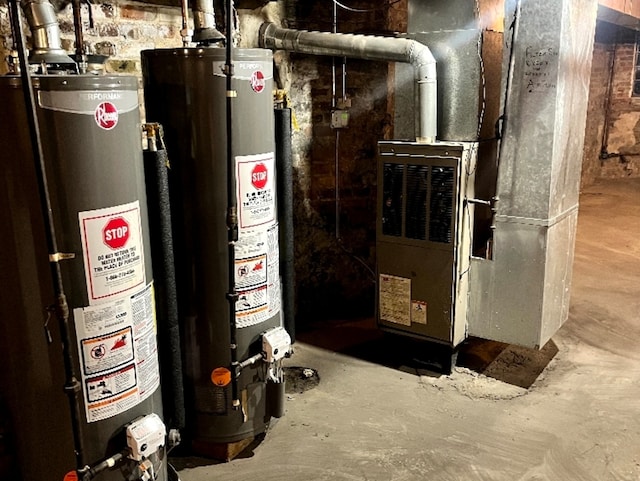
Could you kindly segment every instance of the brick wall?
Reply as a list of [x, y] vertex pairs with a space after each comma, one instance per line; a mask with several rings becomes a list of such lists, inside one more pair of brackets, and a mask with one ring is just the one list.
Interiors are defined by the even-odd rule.
[[[296, 269], [300, 320], [316, 317], [329, 317], [348, 314], [363, 315], [372, 313], [374, 305], [376, 182], [376, 141], [392, 135], [391, 114], [393, 95], [389, 93], [388, 82], [394, 64], [347, 59], [346, 64], [346, 97], [351, 100], [349, 128], [337, 131], [331, 128], [332, 94], [332, 58], [291, 54], [292, 66], [290, 96], [299, 127], [294, 136], [294, 162], [297, 190], [295, 198], [296, 232]], [[350, 1], [349, 6], [366, 12], [352, 12], [338, 9], [336, 31], [346, 33], [385, 34], [406, 30], [406, 2], [384, 2]], [[306, 30], [331, 31], [333, 27], [333, 11], [330, 2], [305, 0], [289, 3], [285, 23], [291, 28]], [[337, 70], [336, 93], [339, 100], [342, 96], [341, 59], [336, 59]], [[335, 230], [339, 218], [339, 236]], [[340, 196], [336, 200], [336, 186]]]
[[[330, 124], [332, 105], [332, 58], [278, 53], [277, 58], [282, 86], [288, 91], [296, 122], [293, 138], [295, 197], [296, 270], [300, 318], [327, 317], [349, 314], [363, 315], [372, 313], [374, 305], [376, 162], [376, 141], [392, 136], [391, 114], [394, 99], [388, 87], [394, 64], [353, 60], [346, 62], [346, 95], [351, 101], [349, 128], [340, 131], [338, 143]], [[107, 72], [140, 74], [140, 51], [144, 49], [180, 46], [180, 9], [119, 0], [93, 4], [94, 26], [90, 28], [85, 9], [85, 40], [94, 52], [112, 55], [106, 65]], [[333, 19], [331, 3], [323, 0], [282, 0], [254, 10], [240, 10], [241, 47], [255, 47], [255, 31], [263, 19], [280, 22], [279, 14], [284, 14], [283, 24], [291, 28], [331, 31]], [[348, 5], [365, 12], [338, 10], [337, 32], [376, 34], [391, 34], [396, 31], [406, 31], [406, 0], [377, 2], [351, 0]], [[75, 49], [71, 8], [67, 6], [59, 14], [64, 48], [71, 53]], [[12, 45], [6, 7], [0, 3], [0, 34], [5, 50]], [[340, 238], [336, 238], [336, 177], [339, 191]], [[338, 59], [337, 97], [341, 97], [341, 59]]]
[[589, 106], [586, 130], [582, 175], [582, 186], [589, 185], [600, 177], [613, 178], [640, 176], [640, 97], [632, 97], [632, 85], [634, 76], [635, 32], [599, 21], [596, 33], [591, 76]]
[[[181, 46], [180, 32], [181, 26], [180, 10], [176, 8], [157, 6], [135, 2], [117, 0], [113, 2], [97, 3], [91, 4], [94, 22], [93, 29], [89, 24], [88, 8], [86, 4], [82, 4], [85, 43], [90, 48], [92, 53], [110, 55], [110, 59], [104, 64], [107, 73], [140, 73], [140, 51], [146, 49]], [[71, 5], [67, 5], [58, 14], [61, 32], [63, 48], [69, 52], [75, 52], [75, 46]], [[11, 32], [6, 5], [0, 5], [0, 35], [4, 59], [12, 45]], [[2, 73], [6, 73], [6, 65], [2, 61]]]

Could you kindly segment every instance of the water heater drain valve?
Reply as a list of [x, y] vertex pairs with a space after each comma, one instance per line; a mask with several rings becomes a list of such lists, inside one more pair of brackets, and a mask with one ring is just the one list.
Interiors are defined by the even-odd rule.
[[153, 413], [136, 420], [129, 425], [126, 429], [127, 444], [131, 451], [129, 457], [136, 461], [141, 461], [147, 458], [165, 445], [166, 428], [163, 422], [157, 414]]
[[291, 339], [286, 330], [282, 327], [275, 327], [263, 333], [262, 338], [262, 346], [265, 362], [270, 364], [279, 361], [290, 354], [291, 346]]

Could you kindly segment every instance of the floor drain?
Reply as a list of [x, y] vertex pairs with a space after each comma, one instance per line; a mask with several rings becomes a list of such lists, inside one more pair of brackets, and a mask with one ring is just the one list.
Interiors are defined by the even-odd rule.
[[302, 393], [315, 387], [319, 384], [320, 380], [317, 370], [306, 367], [285, 367], [286, 394]]

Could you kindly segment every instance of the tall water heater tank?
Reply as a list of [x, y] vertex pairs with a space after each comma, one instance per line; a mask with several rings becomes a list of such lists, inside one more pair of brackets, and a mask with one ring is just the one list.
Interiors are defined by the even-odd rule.
[[[153, 297], [153, 285], [148, 232], [136, 79], [131, 77], [57, 76], [33, 77], [39, 124], [59, 250], [75, 256], [59, 262], [70, 311], [71, 350], [80, 386], [80, 432], [84, 447], [84, 462], [91, 465], [127, 449], [126, 426], [145, 415], [162, 415]], [[55, 301], [52, 285], [44, 226], [21, 81], [18, 77], [0, 77], [0, 110], [4, 119], [0, 135], [3, 173], [0, 188], [0, 253], [0, 349], [4, 365], [0, 372], [0, 393], [9, 408], [0, 417], [9, 417], [12, 427], [11, 448], [16, 454], [20, 473], [13, 479], [62, 481], [66, 474], [76, 468], [69, 405], [63, 386], [65, 382], [60, 332], [55, 316], [47, 322], [46, 308]], [[100, 481], [136, 479], [139, 462], [125, 461], [93, 478]], [[157, 480], [166, 480], [166, 457], [163, 449], [148, 457]]]
[[[221, 48], [185, 48], [142, 52], [146, 112], [148, 120], [160, 122], [164, 127], [171, 168], [169, 172], [180, 320], [184, 345], [185, 371], [185, 402], [187, 406], [187, 424], [196, 450], [208, 454], [212, 446], [247, 439], [263, 431], [271, 413], [266, 398], [267, 369], [262, 361], [244, 369], [238, 380], [239, 410], [232, 407], [232, 387], [211, 377], [216, 368], [228, 368], [231, 364], [228, 266], [227, 191], [227, 151], [225, 50]], [[233, 99], [232, 140], [238, 210], [239, 239], [235, 246], [235, 288], [239, 295], [236, 310], [238, 360], [242, 361], [261, 352], [260, 333], [281, 325], [274, 153], [274, 121], [272, 95], [272, 55], [270, 51], [255, 49], [233, 49], [233, 88], [238, 94]]]

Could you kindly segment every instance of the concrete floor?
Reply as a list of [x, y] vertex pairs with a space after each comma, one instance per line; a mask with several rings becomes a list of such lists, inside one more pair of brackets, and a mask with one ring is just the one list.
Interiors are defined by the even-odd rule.
[[[285, 416], [272, 425], [264, 440], [243, 458], [217, 465], [198, 458], [176, 459], [182, 481], [221, 480], [303, 480], [574, 481], [640, 480], [640, 179], [604, 181], [587, 189], [581, 197], [570, 319], [541, 353], [502, 347], [494, 349], [498, 356], [480, 368], [456, 367], [450, 376], [437, 376], [430, 372], [403, 366], [383, 365], [368, 361], [366, 356], [350, 355], [343, 339], [352, 339], [361, 331], [364, 342], [377, 335], [362, 322], [338, 323], [325, 332], [299, 340], [289, 365], [312, 367], [318, 371], [321, 382], [311, 390], [290, 392]], [[504, 382], [513, 373], [537, 364], [545, 368], [533, 383]], [[331, 351], [318, 346], [323, 336], [332, 336], [338, 347]]]

